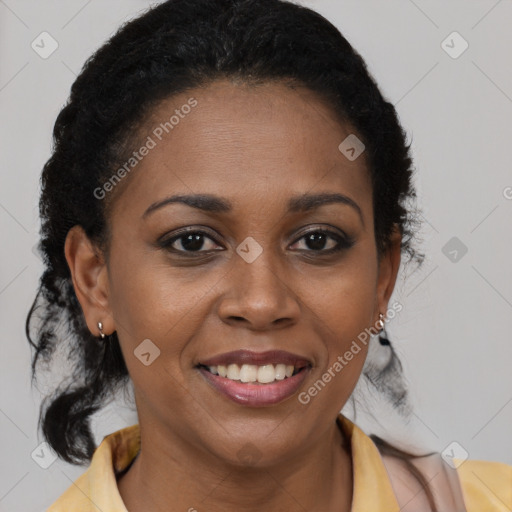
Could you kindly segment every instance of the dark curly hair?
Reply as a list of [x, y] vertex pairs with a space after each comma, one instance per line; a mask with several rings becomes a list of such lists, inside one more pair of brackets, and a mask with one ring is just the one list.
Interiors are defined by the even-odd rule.
[[[349, 123], [364, 144], [373, 190], [375, 238], [378, 254], [382, 255], [388, 248], [393, 230], [397, 225], [402, 235], [401, 250], [407, 261], [421, 264], [424, 257], [413, 246], [415, 229], [419, 224], [412, 181], [413, 173], [410, 149], [393, 104], [385, 100], [361, 57], [333, 25], [319, 14], [307, 8], [281, 0], [168, 0], [126, 24], [88, 59], [71, 89], [70, 98], [57, 117], [53, 132], [53, 151], [42, 172], [40, 201], [41, 237], [39, 248], [45, 267], [36, 296], [26, 319], [26, 335], [33, 349], [32, 385], [42, 363], [56, 362], [58, 354], [71, 365], [66, 379], [41, 404], [39, 423], [45, 439], [62, 459], [75, 465], [89, 462], [96, 447], [90, 428], [90, 417], [130, 381], [116, 333], [104, 344], [87, 329], [83, 312], [75, 294], [64, 252], [64, 245], [68, 230], [79, 224], [92, 241], [107, 255], [110, 237], [109, 212], [116, 195], [111, 193], [106, 200], [98, 200], [93, 191], [106, 182], [124, 160], [140, 129], [159, 102], [178, 93], [205, 86], [218, 79], [226, 78], [249, 84], [279, 81], [293, 87], [306, 87], [327, 103], [340, 121]], [[393, 349], [392, 360], [383, 371], [401, 371]], [[368, 380], [381, 389], [374, 371]]]

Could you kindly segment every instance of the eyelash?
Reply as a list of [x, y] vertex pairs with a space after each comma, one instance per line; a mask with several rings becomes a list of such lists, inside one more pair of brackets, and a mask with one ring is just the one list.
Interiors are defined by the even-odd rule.
[[[192, 258], [200, 256], [202, 254], [211, 253], [217, 251], [221, 249], [203, 250], [194, 251], [178, 250], [172, 247], [174, 242], [191, 235], [199, 235], [208, 238], [218, 245], [220, 245], [210, 233], [193, 228], [189, 228], [169, 238], [158, 241], [160, 247], [172, 253], [178, 254], [183, 256]], [[347, 236], [343, 236], [337, 233], [327, 229], [313, 229], [308, 231], [294, 241], [292, 245], [303, 239], [309, 235], [318, 233], [326, 235], [330, 238], [334, 239], [337, 244], [333, 249], [323, 250], [306, 249], [301, 251], [308, 253], [317, 253], [322, 256], [330, 255], [351, 248], [355, 242], [353, 238]]]

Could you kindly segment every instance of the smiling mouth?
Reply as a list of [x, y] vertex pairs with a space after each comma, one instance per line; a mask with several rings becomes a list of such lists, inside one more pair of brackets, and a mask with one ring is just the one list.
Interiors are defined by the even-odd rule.
[[241, 365], [233, 363], [226, 365], [211, 365], [209, 366], [201, 364], [196, 366], [205, 370], [212, 374], [234, 381], [241, 383], [266, 385], [285, 380], [294, 376], [310, 367], [310, 364], [304, 363], [298, 363], [295, 365], [281, 363], [275, 364], [266, 364], [262, 365], [244, 364]]
[[274, 406], [292, 397], [298, 390], [305, 380], [312, 369], [314, 363], [307, 357], [281, 350], [268, 350], [263, 352], [241, 349], [198, 361], [195, 367], [211, 388], [240, 405], [251, 407], [261, 407]]

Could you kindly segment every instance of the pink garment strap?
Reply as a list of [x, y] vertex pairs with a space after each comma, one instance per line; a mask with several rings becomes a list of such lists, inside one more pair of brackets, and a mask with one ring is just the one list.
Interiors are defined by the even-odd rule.
[[[446, 462], [438, 452], [430, 455], [410, 459], [411, 463], [418, 469], [428, 483], [434, 497], [437, 510], [441, 512], [467, 512], [464, 501], [462, 489], [457, 470]], [[401, 459], [388, 455], [383, 455], [382, 459], [388, 473], [393, 490], [400, 508], [401, 512], [432, 512], [431, 508], [423, 488]]]

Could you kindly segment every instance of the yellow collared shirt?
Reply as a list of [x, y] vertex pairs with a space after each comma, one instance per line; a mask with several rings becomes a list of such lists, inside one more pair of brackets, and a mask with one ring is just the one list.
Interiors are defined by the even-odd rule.
[[[117, 487], [116, 475], [129, 465], [140, 450], [140, 426], [136, 424], [117, 431], [105, 437], [94, 453], [88, 469], [48, 508], [47, 512], [127, 512]], [[400, 512], [424, 510], [421, 506], [415, 507], [414, 500], [398, 491], [400, 478], [394, 476], [394, 466], [383, 458], [371, 438], [346, 417], [340, 414], [338, 418], [338, 424], [351, 443], [354, 488], [353, 493], [352, 512]], [[463, 512], [465, 507], [465, 512], [512, 512], [512, 466], [501, 463], [471, 460], [466, 460], [451, 471], [457, 475], [464, 505], [460, 508], [448, 510], [444, 507], [441, 512]], [[439, 470], [432, 466], [427, 478], [435, 489], [443, 489], [443, 484], [438, 482], [442, 474], [446, 473], [446, 469]], [[412, 492], [409, 485], [406, 492]]]

